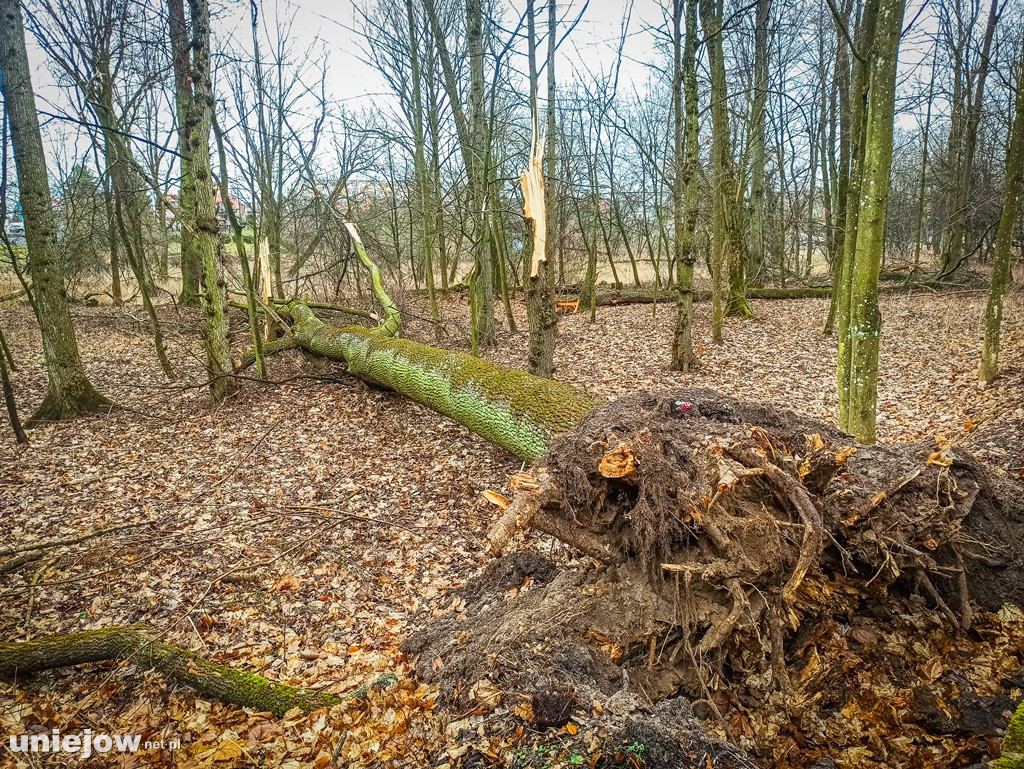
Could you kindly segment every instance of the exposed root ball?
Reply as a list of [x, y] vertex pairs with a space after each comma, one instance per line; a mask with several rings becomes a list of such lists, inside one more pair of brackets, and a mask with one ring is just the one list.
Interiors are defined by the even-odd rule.
[[[926, 617], [921, 625], [956, 639], [976, 623], [979, 611], [995, 612], [1006, 602], [1024, 605], [1024, 509], [1019, 488], [988, 473], [961, 449], [944, 444], [866, 447], [822, 423], [763, 405], [739, 402], [710, 390], [688, 389], [669, 393], [636, 395], [595, 410], [533, 467], [536, 482], [523, 483], [492, 542], [503, 547], [515, 519], [551, 534], [597, 560], [590, 569], [556, 575], [533, 554], [495, 562], [466, 594], [469, 619], [443, 618], [410, 642], [410, 651], [422, 652], [420, 672], [437, 681], [457, 709], [473, 706], [473, 683], [486, 677], [518, 702], [544, 690], [575, 689], [577, 710], [624, 725], [624, 718], [684, 692], [698, 712], [750, 747], [761, 739], [745, 714], [759, 707], [782, 709], [798, 728], [821, 729], [821, 709], [841, 695], [835, 690], [864, 660], [847, 652], [849, 644], [891, 630], [914, 614]], [[897, 670], [888, 685], [914, 693], [915, 671]], [[514, 583], [496, 590], [499, 575], [515, 575]]]

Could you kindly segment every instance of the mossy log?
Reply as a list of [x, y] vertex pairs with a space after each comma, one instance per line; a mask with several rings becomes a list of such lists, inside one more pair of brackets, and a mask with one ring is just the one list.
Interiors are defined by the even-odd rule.
[[546, 453], [551, 438], [574, 428], [600, 401], [572, 386], [486, 361], [461, 352], [440, 349], [389, 335], [383, 326], [373, 329], [360, 326], [337, 327], [323, 322], [303, 303], [294, 303], [290, 308], [292, 337], [298, 346], [318, 356], [346, 363], [350, 373], [369, 383], [395, 391], [452, 419], [494, 444], [527, 461], [532, 461]]
[[[311, 691], [273, 682], [261, 676], [213, 662], [190, 651], [149, 638], [143, 625], [113, 627], [59, 635], [26, 642], [0, 642], [0, 677], [11, 680], [42, 671], [102, 661], [130, 661], [147, 669], [155, 669], [170, 681], [187, 686], [206, 697], [280, 716], [295, 708], [306, 712], [343, 703], [348, 699], [331, 694]], [[374, 685], [381, 686], [394, 681], [394, 676], [380, 678]], [[364, 687], [351, 696], [365, 696], [368, 689]]]
[[1022, 701], [1008, 725], [1006, 737], [1003, 743], [1001, 757], [991, 764], [992, 769], [1024, 769], [1024, 701]]
[[[656, 301], [668, 303], [676, 301], [674, 289], [667, 289], [657, 292], [648, 288], [613, 292], [598, 292], [595, 302], [600, 306], [611, 306], [635, 304], [650, 304]], [[799, 299], [828, 297], [831, 292], [830, 287], [807, 286], [791, 288], [748, 288], [745, 295], [749, 299]], [[710, 291], [693, 291], [693, 300], [697, 302], [711, 301]]]

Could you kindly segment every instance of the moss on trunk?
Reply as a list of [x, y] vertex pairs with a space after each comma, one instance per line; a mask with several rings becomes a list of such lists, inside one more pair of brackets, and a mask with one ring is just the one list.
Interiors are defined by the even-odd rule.
[[1002, 753], [1000, 758], [991, 764], [992, 769], [1024, 769], [1024, 701], [1018, 707], [1008, 726], [1006, 737], [1002, 746]]
[[[190, 651], [146, 637], [144, 625], [114, 627], [73, 633], [24, 642], [0, 642], [0, 677], [12, 679], [40, 671], [102, 661], [131, 661], [148, 669], [157, 670], [170, 681], [188, 686], [204, 696], [280, 716], [295, 708], [306, 712], [343, 703], [347, 698], [275, 683], [263, 677], [213, 662]], [[370, 688], [393, 682], [395, 676], [384, 676], [350, 696], [364, 696]]]
[[347, 363], [350, 373], [368, 382], [393, 390], [458, 422], [482, 437], [524, 460], [531, 461], [543, 455], [553, 435], [569, 431], [600, 401], [574, 387], [486, 361], [460, 352], [445, 350], [390, 336], [383, 327], [370, 329], [361, 326], [337, 327], [322, 322], [302, 303], [291, 307], [293, 321], [292, 335], [299, 347], [320, 356]]

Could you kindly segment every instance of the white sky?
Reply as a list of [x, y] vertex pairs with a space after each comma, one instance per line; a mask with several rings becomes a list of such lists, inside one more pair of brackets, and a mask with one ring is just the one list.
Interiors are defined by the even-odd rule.
[[[364, 59], [356, 12], [359, 0], [263, 0], [259, 3], [264, 21], [273, 26], [277, 20], [289, 23], [293, 50], [297, 56], [312, 48], [324, 50], [329, 62], [327, 88], [334, 101], [354, 101], [353, 106], [379, 105], [388, 112], [393, 99], [382, 77]], [[557, 65], [560, 79], [567, 78], [571, 69], [584, 78], [612, 69], [628, 0], [591, 0], [581, 21], [559, 50]], [[650, 73], [647, 63], [665, 58], [655, 50], [653, 27], [662, 27], [664, 16], [659, 0], [634, 0], [620, 77], [620, 93], [642, 85]], [[215, 50], [238, 51], [241, 57], [251, 56], [249, 3], [237, 0], [212, 0], [215, 17]], [[57, 88], [44, 55], [29, 39], [29, 46], [40, 110], [59, 112], [68, 108], [67, 95]], [[51, 155], [63, 155], [63, 166], [88, 149], [88, 143], [74, 137], [74, 127], [52, 125], [46, 130]], [[927, 8], [911, 38], [904, 41], [901, 53], [904, 76], [926, 57], [926, 47], [920, 43], [922, 33], [935, 26], [931, 8]], [[565, 20], [562, 29], [579, 14], [585, 0], [564, 0], [559, 3], [559, 18]], [[525, 0], [496, 0], [506, 3], [507, 24], [514, 24], [521, 15]], [[909, 0], [906, 18], [908, 23], [926, 0]], [[907, 114], [900, 121], [909, 128], [915, 119]]]

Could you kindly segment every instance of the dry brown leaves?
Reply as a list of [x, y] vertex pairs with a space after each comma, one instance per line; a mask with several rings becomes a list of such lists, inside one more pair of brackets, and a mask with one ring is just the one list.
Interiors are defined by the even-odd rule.
[[[170, 689], [158, 676], [111, 664], [48, 674], [42, 687], [0, 688], [0, 718], [6, 731], [80, 727], [181, 739], [180, 751], [125, 758], [121, 765], [244, 766], [429, 766], [464, 755], [460, 734], [470, 733], [494, 754], [509, 757], [510, 741], [483, 736], [484, 715], [470, 715], [445, 730], [432, 714], [433, 695], [411, 680], [398, 646], [416, 613], [458, 610], [444, 594], [478, 571], [486, 559], [485, 532], [498, 512], [480, 493], [503, 488], [520, 465], [467, 431], [414, 404], [343, 377], [331, 382], [295, 379], [274, 388], [250, 384], [228, 404], [213, 410], [206, 401], [196, 319], [166, 312], [171, 351], [187, 386], [161, 380], [146, 330], [133, 311], [96, 308], [76, 311], [85, 362], [97, 386], [131, 411], [34, 429], [28, 449], [17, 448], [5, 433], [0, 445], [0, 513], [12, 544], [84, 532], [99, 526], [135, 522], [139, 527], [55, 551], [0, 582], [0, 637], [16, 639], [144, 620], [171, 642], [276, 680], [343, 693], [393, 671], [400, 684], [338, 709], [277, 720], [198, 699], [188, 690]], [[711, 347], [706, 332], [707, 305], [698, 305], [696, 339], [703, 368], [686, 376], [666, 370], [672, 308], [643, 306], [600, 309], [596, 327], [582, 315], [562, 316], [557, 361], [559, 378], [608, 397], [646, 388], [701, 384], [835, 421], [834, 341], [822, 336], [823, 300], [754, 302], [757, 321], [727, 321], [725, 346]], [[1008, 298], [1002, 360], [1008, 375], [983, 392], [974, 383], [983, 294], [961, 296], [885, 297], [879, 431], [883, 440], [902, 441], [935, 436], [970, 445], [982, 458], [1011, 469], [1021, 466], [1019, 426], [1024, 413], [1024, 322], [1020, 297]], [[38, 335], [29, 311], [5, 310], [4, 327], [21, 367], [14, 380], [24, 414], [41, 398], [44, 384]], [[524, 360], [525, 337], [506, 337], [490, 357], [517, 365]], [[280, 381], [310, 369], [291, 353], [274, 361], [272, 375]], [[858, 628], [861, 638], [886, 631]], [[494, 693], [479, 691], [481, 703], [490, 703]], [[431, 337], [413, 320], [413, 334]]]

